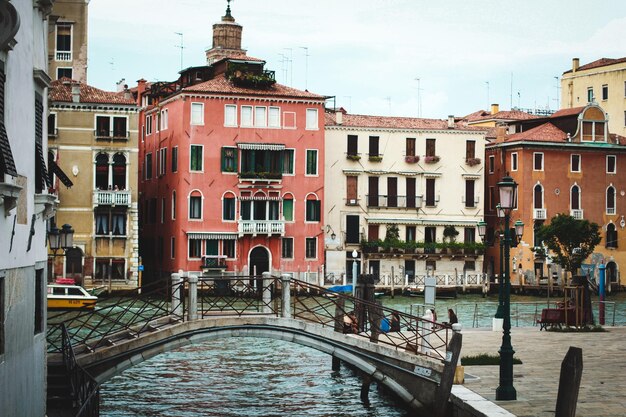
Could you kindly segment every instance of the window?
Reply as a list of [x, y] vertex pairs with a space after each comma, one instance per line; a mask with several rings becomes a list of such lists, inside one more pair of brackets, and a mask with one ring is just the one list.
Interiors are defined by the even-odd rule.
[[171, 237], [170, 250], [170, 255], [171, 259], [175, 259], [176, 239], [175, 237]]
[[387, 177], [387, 207], [398, 207], [397, 182], [397, 177]]
[[379, 151], [379, 137], [377, 136], [370, 136], [369, 139], [369, 156], [372, 157], [380, 156]]
[[231, 259], [235, 259], [236, 257], [236, 242], [233, 238], [228, 240], [224, 240], [222, 241], [222, 245], [223, 255], [227, 257], [225, 258]]
[[168, 129], [168, 109], [162, 109], [160, 115], [160, 130], [164, 130]]
[[368, 225], [368, 234], [367, 238], [369, 242], [378, 240], [379, 236], [379, 232], [380, 228], [379, 225], [369, 224]]
[[283, 237], [282, 239], [281, 252], [281, 257], [284, 259], [293, 259], [293, 238], [287, 238]]
[[225, 126], [234, 127], [238, 126], [237, 125], [237, 106], [235, 105], [225, 105], [225, 111], [224, 122]]
[[587, 102], [589, 102], [589, 103], [594, 101], [593, 87], [588, 87], [587, 90]]
[[202, 254], [202, 240], [198, 239], [189, 239], [189, 245], [188, 258], [201, 258]]
[[513, 171], [517, 171], [518, 169], [518, 154], [517, 152], [513, 152], [511, 155], [511, 170]]
[[190, 171], [202, 172], [203, 168], [203, 145], [191, 145], [190, 160]]
[[267, 127], [267, 107], [257, 106], [255, 108], [254, 122], [254, 126], [257, 127]]
[[358, 176], [346, 176], [346, 205], [356, 205], [358, 198]]
[[467, 140], [466, 143], [466, 160], [475, 158], [475, 148], [476, 142], [473, 140]]
[[614, 155], [607, 155], [606, 160], [606, 173], [613, 174], [617, 173], [616, 172], [616, 156]]
[[163, 224], [165, 219], [165, 213], [166, 207], [165, 198], [162, 198], [161, 205], [161, 210], [160, 223]]
[[148, 180], [152, 178], [152, 154], [148, 152], [145, 156], [145, 176], [146, 180]]
[[347, 155], [351, 156], [355, 156], [358, 155], [358, 136], [356, 135], [348, 135], [347, 138]]
[[577, 154], [572, 154], [571, 157], [571, 172], [580, 172], [581, 170], [581, 156]]
[[465, 207], [471, 208], [476, 207], [475, 194], [475, 180], [466, 180], [465, 183]]
[[346, 215], [346, 243], [357, 244], [360, 242], [359, 225], [359, 215]]
[[204, 125], [204, 104], [202, 103], [193, 103], [192, 101], [191, 106], [191, 125]]
[[167, 160], [167, 148], [163, 148], [161, 149], [160, 149], [158, 154], [159, 158], [158, 175], [162, 176], [166, 174]]
[[309, 130], [316, 130], [319, 128], [318, 123], [318, 110], [316, 109], [307, 109], [306, 112], [306, 129]]
[[[406, 179], [406, 208], [416, 208], [416, 179], [408, 177]], [[420, 203], [421, 206], [421, 200]]]
[[416, 148], [416, 139], [414, 138], [406, 138], [406, 148], [405, 153], [406, 151], [406, 156], [415, 156]]
[[109, 139], [128, 139], [129, 135], [127, 128], [127, 117], [107, 116], [96, 116], [96, 125], [95, 132], [96, 138]]
[[153, 116], [151, 115], [147, 115], [145, 119], [145, 132], [146, 136], [149, 135], [153, 134], [152, 133], [153, 125], [152, 127], [153, 121]]
[[283, 151], [283, 174], [286, 175], [294, 175], [295, 150], [293, 149], [286, 149], [284, 150]]
[[209, 239], [205, 240], [205, 250], [204, 254], [208, 256], [215, 256], [219, 255], [219, 241], [217, 240], [207, 240]]
[[321, 215], [321, 205], [319, 200], [307, 199], [306, 204], [306, 216], [305, 218], [307, 222], [319, 222]]
[[111, 234], [115, 236], [126, 236], [126, 223], [127, 217], [125, 211], [101, 209], [94, 211], [95, 223], [95, 235], [107, 235]]
[[224, 172], [233, 172], [231, 173], [237, 172], [237, 149], [232, 147], [222, 147], [222, 154], [221, 171]]
[[542, 209], [543, 207], [543, 188], [540, 184], [536, 184], [533, 190], [534, 209]]
[[310, 150], [306, 150], [306, 175], [313, 176], [318, 176], [318, 157], [317, 159], [318, 154], [318, 150], [312, 150], [308, 149]]
[[173, 191], [172, 194], [172, 209], [171, 216], [172, 220], [175, 220], [176, 218], [176, 202], [177, 204], [176, 197], [176, 191]]
[[370, 207], [379, 207], [379, 177], [373, 176], [368, 177], [368, 200], [367, 205]]
[[475, 266], [475, 261], [464, 261], [464, 265], [463, 270], [466, 271], [474, 271], [476, 267]]
[[609, 85], [606, 84], [602, 85], [602, 100], [608, 100], [609, 95], [609, 91], [608, 86]]
[[281, 124], [280, 123], [280, 108], [278, 107], [269, 107], [269, 113], [268, 126], [272, 128], [280, 128]]
[[173, 147], [172, 150], [172, 159], [171, 168], [172, 172], [177, 172], [178, 166], [178, 147]]
[[286, 222], [287, 221], [293, 221], [294, 219], [293, 212], [294, 214], [294, 203], [293, 198], [290, 194], [289, 196], [285, 196], [283, 200], [283, 216]]
[[44, 112], [43, 103], [43, 98], [39, 93], [35, 93], [35, 153], [34, 157], [35, 169], [35, 193], [41, 194], [44, 189], [47, 189], [47, 186], [52, 186], [52, 184], [48, 184], [48, 176], [46, 162], [43, 151], [43, 110]]
[[537, 152], [533, 153], [533, 170], [538, 171], [543, 171], [543, 153], [542, 153]]
[[56, 26], [56, 46], [55, 61], [72, 61], [72, 24], [68, 23], [58, 23]]
[[311, 238], [306, 238], [305, 243], [305, 258], [310, 259], [315, 259], [317, 256], [317, 239], [318, 238], [315, 237]]
[[610, 215], [614, 215], [616, 213], [615, 208], [615, 189], [612, 185], [606, 188], [606, 214]]
[[435, 194], [435, 179], [433, 178], [427, 178], [426, 181], [426, 200], [425, 205], [428, 207], [435, 207], [436, 205]]
[[608, 248], [617, 248], [618, 246], [618, 239], [616, 226], [612, 223], [607, 224], [606, 233], [606, 238], [605, 247]]
[[[47, 305], [47, 297], [43, 294], [47, 294], [44, 290], [46, 283], [44, 279], [44, 269], [35, 269], [35, 302], [34, 309], [35, 307], [34, 316], [34, 334], [42, 333], [45, 327], [44, 316], [44, 306]], [[2, 337], [0, 335], [0, 342], [2, 341]], [[3, 296], [2, 292], [0, 292], [0, 296]], [[0, 353], [3, 351], [0, 347]], [[0, 301], [0, 307], [2, 304]]]
[[231, 196], [223, 198], [223, 220], [226, 221], [234, 221], [235, 219], [235, 198]]
[[436, 235], [436, 227], [429, 226], [425, 227], [424, 241], [425, 245], [424, 249], [424, 253], [434, 253], [435, 251]]
[[58, 67], [57, 70], [57, 79], [65, 78], [72, 79], [73, 75], [73, 68], [69, 67]]
[[48, 121], [47, 126], [48, 136], [57, 136], [57, 122], [56, 113], [50, 113], [48, 116]]
[[570, 205], [571, 210], [580, 210], [580, 189], [577, 185], [571, 186]]
[[489, 210], [491, 211], [495, 210], [496, 202], [496, 197], [495, 188], [494, 186], [490, 186], [489, 189]]
[[582, 121], [582, 141], [606, 141], [605, 122], [603, 121]]
[[241, 127], [252, 127], [252, 106], [241, 106]]
[[202, 219], [202, 197], [198, 192], [194, 192], [189, 198], [189, 219]]
[[406, 226], [406, 233], [405, 240], [408, 242], [415, 242], [416, 240], [416, 227], [414, 226]]
[[490, 155], [488, 158], [488, 161], [489, 173], [492, 174], [495, 172], [495, 157], [494, 155]]
[[426, 155], [424, 156], [436, 156], [436, 139], [426, 139]]

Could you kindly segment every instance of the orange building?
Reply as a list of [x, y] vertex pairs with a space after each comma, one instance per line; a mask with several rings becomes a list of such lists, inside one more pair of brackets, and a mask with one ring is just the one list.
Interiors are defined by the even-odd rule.
[[228, 8], [220, 23], [213, 25], [213, 47], [206, 52], [208, 65], [184, 69], [176, 82], [147, 84], [141, 79], [137, 89], [138, 101], [143, 105], [140, 118], [140, 159], [143, 163], [140, 174], [140, 201], [141, 253], [147, 279], [178, 271], [193, 272], [210, 269], [230, 274], [293, 273], [310, 273], [304, 279], [317, 282], [317, 273], [321, 273], [324, 255], [322, 203], [324, 196], [324, 97], [275, 83], [274, 73], [264, 68], [265, 61], [247, 56], [241, 46], [242, 27], [236, 23]]
[[626, 138], [609, 133], [606, 113], [596, 103], [582, 107], [561, 110], [548, 117], [515, 122], [514, 129], [508, 129], [519, 133], [506, 134], [507, 127], [499, 127], [496, 141], [486, 147], [486, 197], [485, 218], [488, 224], [487, 234], [488, 246], [485, 259], [486, 271], [495, 274], [499, 274], [499, 246], [494, 236], [499, 228], [496, 206], [498, 197], [497, 183], [508, 173], [518, 184], [518, 207], [510, 213], [512, 223], [519, 219], [525, 223], [524, 234], [517, 247], [511, 249], [511, 279], [513, 283], [520, 282], [535, 284], [548, 277], [563, 277], [563, 272], [559, 266], [534, 254], [532, 248], [542, 244], [535, 239], [534, 230], [559, 213], [567, 213], [576, 218], [589, 220], [601, 226], [602, 240], [590, 257], [584, 261], [583, 268], [597, 278], [597, 265], [604, 262], [607, 266], [607, 278], [612, 285], [624, 285], [624, 280], [620, 280], [620, 265], [626, 265], [626, 256], [619, 235], [626, 225], [626, 200], [623, 186], [626, 182]]

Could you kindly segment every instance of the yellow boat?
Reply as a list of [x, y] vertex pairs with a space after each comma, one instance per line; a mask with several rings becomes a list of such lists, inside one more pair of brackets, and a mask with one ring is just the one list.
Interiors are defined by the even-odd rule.
[[76, 285], [48, 284], [47, 289], [47, 305], [48, 309], [92, 309], [95, 307], [98, 297], [92, 295], [80, 286]]

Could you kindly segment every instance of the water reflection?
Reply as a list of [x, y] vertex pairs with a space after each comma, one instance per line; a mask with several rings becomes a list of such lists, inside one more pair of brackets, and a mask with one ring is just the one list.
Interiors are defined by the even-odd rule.
[[103, 385], [101, 391], [101, 417], [139, 416], [184, 417], [209, 416], [340, 416], [393, 417], [410, 415], [396, 399], [382, 392], [373, 384], [370, 389], [370, 404], [366, 407], [360, 401], [360, 378], [343, 365], [339, 372], [331, 372], [331, 356], [306, 347], [283, 341], [245, 337], [232, 337], [189, 346], [163, 354], [130, 369]]

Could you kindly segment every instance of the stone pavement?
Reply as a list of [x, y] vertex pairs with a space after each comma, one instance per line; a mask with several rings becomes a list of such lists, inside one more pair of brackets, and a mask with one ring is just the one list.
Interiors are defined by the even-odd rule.
[[[571, 345], [583, 349], [583, 370], [576, 414], [577, 417], [626, 416], [626, 368], [624, 364], [626, 356], [626, 327], [605, 327], [608, 331], [595, 333], [587, 332], [557, 332], [539, 331], [538, 327], [513, 328], [511, 332], [512, 343], [516, 357], [523, 361], [523, 365], [514, 365], [514, 386], [517, 391], [517, 401], [495, 401], [495, 393], [499, 380], [499, 366], [465, 366], [466, 380], [464, 386], [487, 399], [497, 404], [518, 417], [534, 416], [543, 417], [554, 417], [561, 363]], [[464, 329], [461, 356], [469, 356], [482, 353], [497, 354], [501, 344], [502, 332], [493, 332], [489, 329]], [[473, 380], [469, 376], [477, 376], [479, 380]]]

